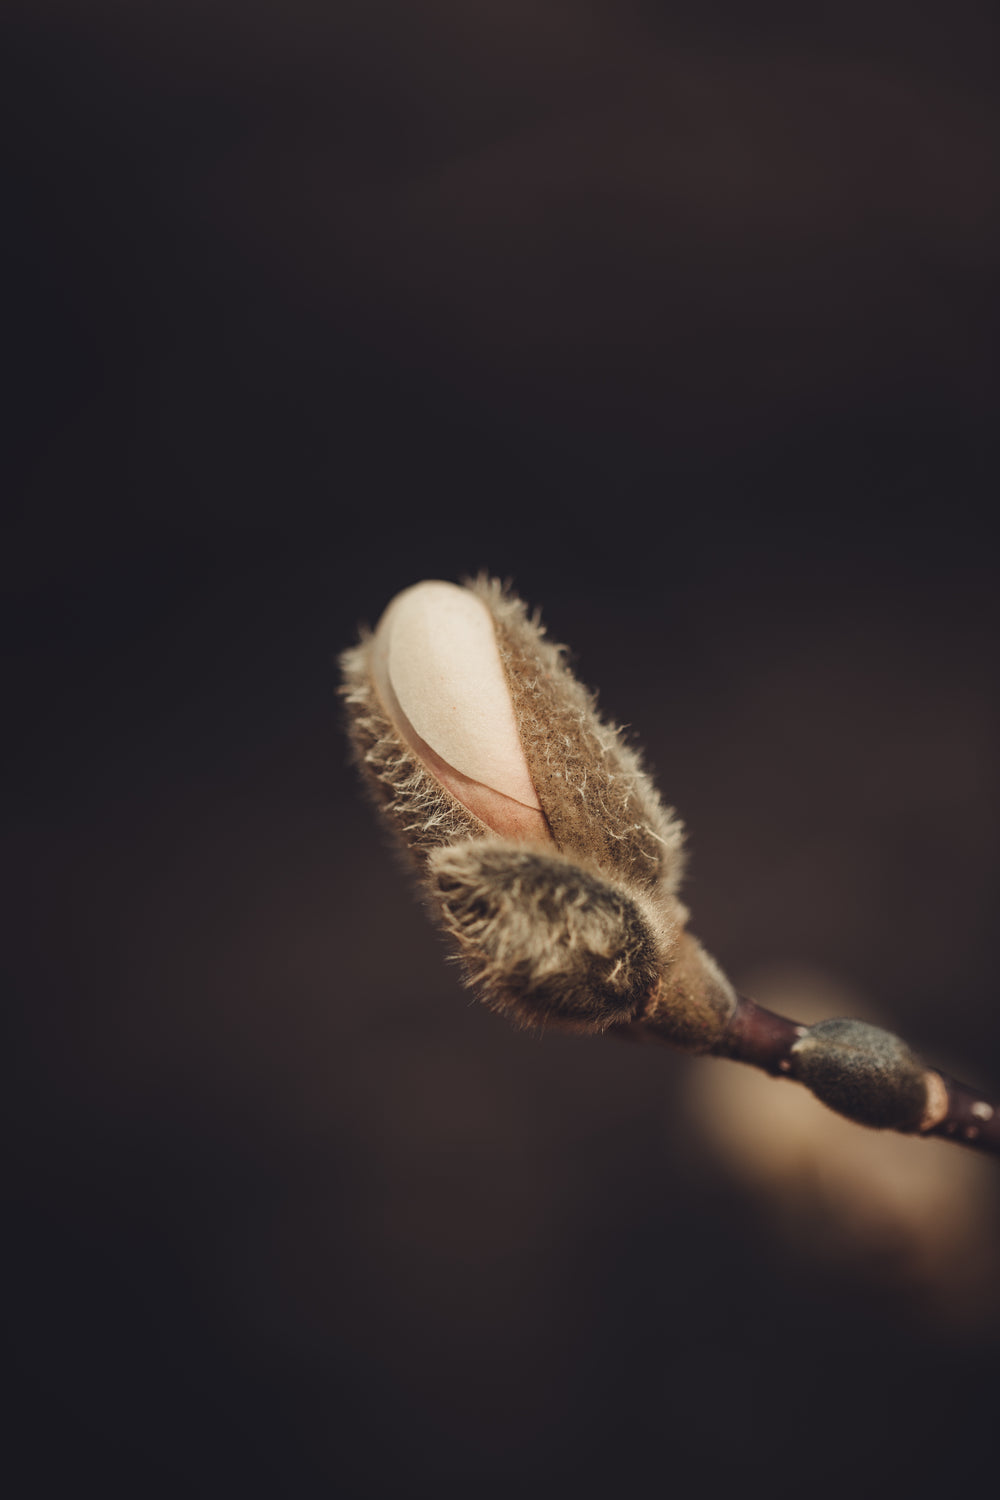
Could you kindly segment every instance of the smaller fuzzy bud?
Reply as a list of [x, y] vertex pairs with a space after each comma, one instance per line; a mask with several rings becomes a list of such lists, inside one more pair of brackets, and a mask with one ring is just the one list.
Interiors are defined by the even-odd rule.
[[656, 985], [660, 971], [657, 944], [637, 902], [624, 891], [557, 853], [515, 844], [473, 841], [434, 851], [428, 861], [447, 930], [456, 938], [470, 980], [496, 1009], [529, 1026], [557, 1022], [594, 1032], [634, 1020]]
[[807, 1086], [829, 1108], [857, 1122], [871, 1127], [911, 1131], [919, 1131], [926, 1116], [928, 1096], [925, 1068], [903, 1041], [888, 1031], [857, 1020], [831, 1019], [811, 1026], [791, 1049], [792, 1075]]

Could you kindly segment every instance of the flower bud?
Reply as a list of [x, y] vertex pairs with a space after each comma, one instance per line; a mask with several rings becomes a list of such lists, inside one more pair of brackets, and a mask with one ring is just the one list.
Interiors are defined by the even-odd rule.
[[567, 669], [564, 650], [550, 643], [521, 601], [490, 579], [465, 587], [429, 580], [400, 593], [388, 606], [375, 632], [342, 657], [352, 740], [374, 794], [419, 865], [440, 919], [457, 944], [469, 978], [492, 1004], [528, 1024], [555, 1022], [595, 1030], [638, 1020], [682, 1046], [706, 1051], [723, 1031], [736, 1004], [729, 982], [683, 929], [687, 913], [676, 897], [682, 866], [682, 830], [616, 727], [600, 719], [592, 696]]
[[928, 1105], [927, 1071], [908, 1046], [894, 1034], [863, 1021], [837, 1018], [820, 1022], [808, 1028], [792, 1049], [793, 1076], [807, 1085], [829, 1108], [870, 1127], [915, 1131], [921, 1128]]

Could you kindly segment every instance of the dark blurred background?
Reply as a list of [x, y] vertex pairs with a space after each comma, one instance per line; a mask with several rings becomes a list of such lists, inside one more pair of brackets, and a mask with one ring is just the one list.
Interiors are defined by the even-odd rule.
[[[914, 1270], [907, 1228], [840, 1239], [806, 1153], [801, 1198], [734, 1166], [689, 1106], [697, 1063], [651, 1048], [518, 1035], [468, 999], [357, 790], [335, 703], [335, 657], [405, 584], [492, 570], [538, 605], [610, 715], [631, 725], [690, 832], [693, 925], [740, 986], [782, 961], [850, 991], [931, 1058], [1000, 1091], [995, 919], [1000, 881], [1000, 601], [996, 587], [998, 162], [997, 29], [987, 3], [671, 4], [653, 0], [329, 0], [8, 0], [3, 17], [7, 401], [4, 677], [8, 711], [8, 1142], [13, 1149], [5, 1301], [21, 1496], [88, 1488], [109, 1496], [652, 1493], [935, 1494], [995, 1480], [1000, 1337], [988, 1268], [960, 1316], [940, 1288], [967, 1278], [960, 1241], [933, 1285]], [[967, 1190], [990, 1245], [990, 1171]], [[859, 1179], [878, 1138], [843, 1125]], [[957, 1149], [910, 1142], [947, 1179]]]

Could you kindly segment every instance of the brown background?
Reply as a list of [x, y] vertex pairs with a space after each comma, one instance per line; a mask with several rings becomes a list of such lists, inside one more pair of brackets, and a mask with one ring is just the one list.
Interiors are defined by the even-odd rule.
[[694, 925], [739, 984], [775, 959], [804, 965], [861, 994], [924, 1052], [1000, 1090], [995, 920], [1000, 872], [1000, 609], [989, 511], [996, 491], [997, 37], [987, 4], [764, 5], [438, 0], [424, 5], [14, 0], [3, 18], [11, 437], [6, 454], [17, 516], [4, 552], [10, 803], [8, 1139], [15, 1149], [7, 1302], [29, 1495], [86, 1483], [109, 1495], [719, 1493], [750, 1483], [774, 1493], [929, 1495], [994, 1482], [999, 1338], [988, 1318], [940, 1319], [888, 1253], [815, 1254], [776, 1223], [756, 1187], [723, 1170], [680, 1104], [692, 1065], [667, 1052], [517, 1035], [468, 1001], [356, 790], [334, 704], [334, 656], [402, 585], [489, 568], [538, 604], [610, 714], [633, 725], [691, 833]]

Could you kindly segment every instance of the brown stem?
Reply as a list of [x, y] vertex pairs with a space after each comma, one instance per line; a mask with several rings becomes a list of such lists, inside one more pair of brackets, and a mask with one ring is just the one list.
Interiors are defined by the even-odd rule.
[[[738, 997], [737, 1008], [724, 1034], [711, 1050], [714, 1055], [728, 1057], [760, 1068], [774, 1076], [797, 1077], [797, 1061], [793, 1048], [810, 1032], [808, 1027], [772, 1012], [744, 997]], [[937, 1136], [983, 1151], [1000, 1155], [1000, 1106], [986, 1099], [977, 1091], [933, 1069], [924, 1071], [928, 1100], [927, 1114], [915, 1133]], [[850, 1117], [853, 1111], [840, 1109]], [[865, 1123], [877, 1123], [869, 1118]]]
[[947, 1112], [943, 1118], [924, 1132], [928, 1135], [940, 1136], [989, 1153], [1000, 1155], [1000, 1107], [984, 1099], [979, 1092], [945, 1074], [937, 1073], [947, 1091]]
[[802, 1025], [768, 1010], [750, 999], [740, 996], [737, 1002], [737, 1008], [722, 1038], [712, 1049], [714, 1055], [729, 1057], [760, 1068], [774, 1076], [784, 1076], [791, 1072], [791, 1049], [803, 1034], [805, 1029]]

